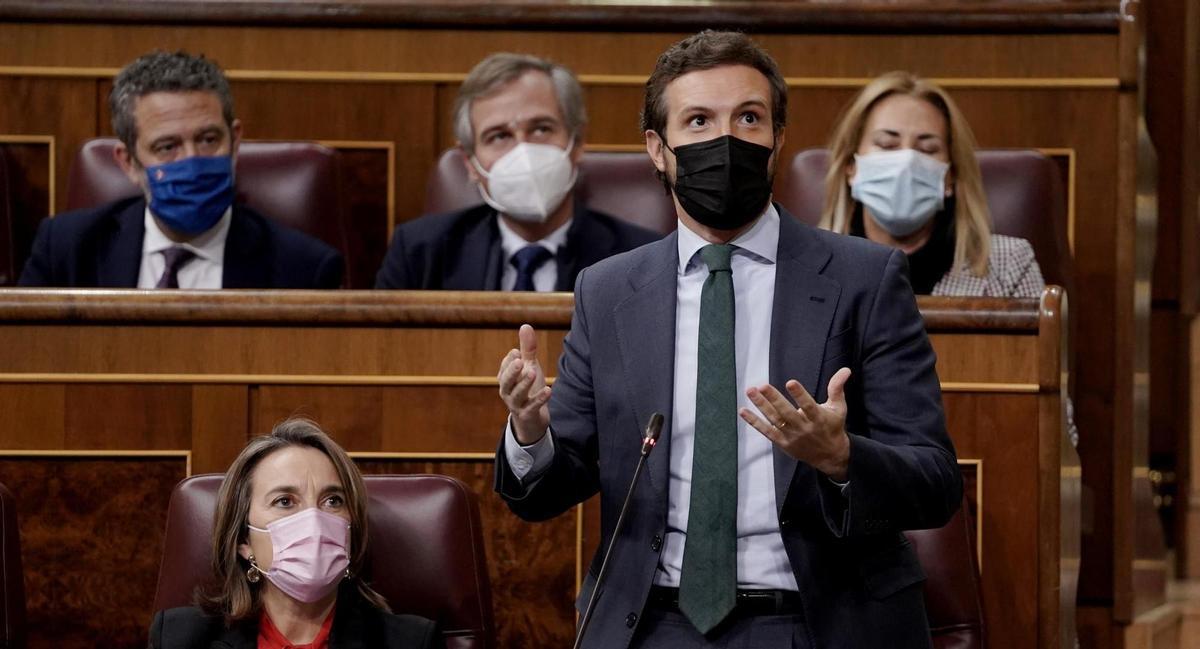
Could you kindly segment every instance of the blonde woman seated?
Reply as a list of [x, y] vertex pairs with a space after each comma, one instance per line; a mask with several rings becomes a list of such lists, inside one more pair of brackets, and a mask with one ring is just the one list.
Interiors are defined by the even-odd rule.
[[938, 86], [905, 72], [891, 72], [875, 79], [859, 93], [840, 120], [830, 144], [830, 167], [826, 179], [826, 199], [821, 224], [826, 229], [862, 237], [903, 250], [908, 256], [913, 293], [956, 296], [1040, 297], [1045, 284], [1028, 240], [994, 234], [975, 152], [975, 140], [968, 124], [948, 94]]
[[197, 597], [201, 605], [159, 611], [150, 629], [151, 648], [298, 649], [423, 649], [444, 646], [441, 636], [431, 621], [416, 616], [392, 614], [383, 598], [359, 578], [368, 537], [366, 492], [361, 475], [346, 453], [313, 422], [294, 418], [275, 427], [271, 434], [251, 440], [228, 470], [218, 495], [213, 544], [213, 564], [217, 590]]

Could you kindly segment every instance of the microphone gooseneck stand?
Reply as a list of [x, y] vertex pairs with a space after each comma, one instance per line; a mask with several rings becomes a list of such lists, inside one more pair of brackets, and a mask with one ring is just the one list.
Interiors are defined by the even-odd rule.
[[580, 626], [572, 649], [579, 649], [606, 576], [610, 557], [617, 538], [623, 526], [633, 493], [639, 477], [650, 452], [655, 446], [660, 435], [664, 418], [661, 413], [654, 413], [647, 425], [638, 461], [609, 543], [606, 549], [602, 563], [587, 606], [580, 621]]

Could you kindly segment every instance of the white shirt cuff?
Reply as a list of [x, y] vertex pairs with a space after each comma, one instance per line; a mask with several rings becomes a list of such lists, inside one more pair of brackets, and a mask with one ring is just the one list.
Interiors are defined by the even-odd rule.
[[514, 475], [523, 483], [537, 478], [548, 468], [552, 461], [554, 452], [553, 440], [549, 430], [536, 442], [527, 446], [523, 446], [517, 441], [510, 418], [506, 426], [504, 449], [507, 461]]

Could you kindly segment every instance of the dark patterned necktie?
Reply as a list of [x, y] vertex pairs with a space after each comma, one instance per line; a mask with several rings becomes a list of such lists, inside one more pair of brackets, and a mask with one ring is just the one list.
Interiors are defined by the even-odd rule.
[[707, 633], [729, 615], [736, 603], [736, 515], [737, 493], [737, 399], [735, 353], [735, 309], [731, 263], [732, 245], [708, 245], [699, 251], [710, 273], [702, 288], [697, 356], [698, 366], [694, 441], [690, 501], [678, 607], [701, 633]]
[[164, 271], [157, 283], [155, 288], [162, 289], [179, 289], [178, 278], [178, 272], [184, 265], [196, 256], [194, 252], [181, 246], [174, 246], [164, 251], [165, 267]]
[[512, 256], [510, 263], [516, 268], [517, 274], [516, 283], [514, 287], [515, 291], [535, 291], [533, 279], [534, 273], [546, 262], [555, 256], [546, 248], [537, 244], [531, 244], [521, 249]]

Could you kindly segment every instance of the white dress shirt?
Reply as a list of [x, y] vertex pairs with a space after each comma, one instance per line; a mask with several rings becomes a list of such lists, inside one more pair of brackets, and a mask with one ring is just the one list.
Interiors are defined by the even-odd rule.
[[196, 255], [181, 267], [177, 273], [178, 285], [180, 289], [222, 289], [224, 251], [232, 214], [232, 207], [228, 208], [214, 227], [187, 242], [177, 243], [166, 236], [147, 206], [144, 216], [145, 233], [143, 239], [142, 254], [137, 288], [152, 289], [156, 287], [165, 269], [164, 251], [174, 246], [182, 246]]
[[[709, 243], [680, 223], [678, 227], [679, 266], [678, 270], [673, 408], [670, 441], [667, 529], [654, 583], [677, 588], [679, 584], [687, 530], [694, 435], [699, 321], [702, 286], [709, 273], [697, 251]], [[772, 442], [738, 418], [737, 580], [739, 588], [798, 590], [780, 532], [775, 493]], [[735, 298], [735, 348], [737, 372], [738, 406], [758, 412], [744, 393], [747, 388], [769, 382], [769, 353], [780, 217], [772, 204], [754, 226], [730, 242], [735, 248], [731, 261]], [[517, 442], [510, 423], [506, 433], [505, 454], [518, 480], [539, 476], [553, 459], [553, 440], [550, 433], [533, 445], [523, 447]]]
[[[539, 241], [529, 242], [523, 238], [505, 222], [504, 218], [497, 216], [501, 240], [502, 268], [501, 289], [505, 291], [513, 291], [517, 280], [517, 271], [511, 260], [516, 253], [527, 246], [533, 244], [541, 245], [555, 255], [560, 247], [566, 244], [568, 230], [573, 219], [569, 219], [561, 226]], [[557, 264], [553, 256], [534, 271], [533, 278], [534, 287], [537, 292], [547, 292], [554, 291], [557, 283]]]

